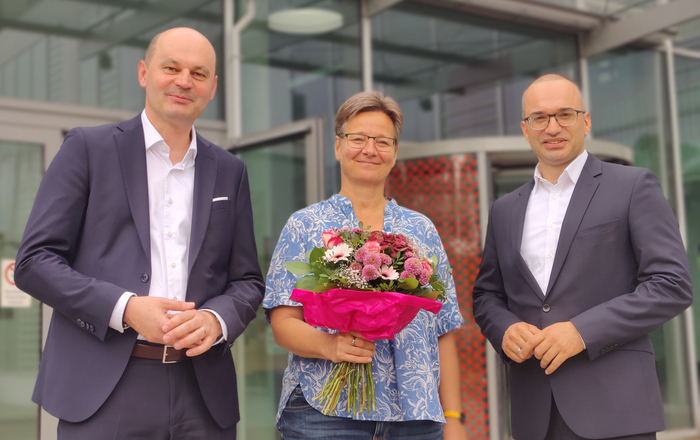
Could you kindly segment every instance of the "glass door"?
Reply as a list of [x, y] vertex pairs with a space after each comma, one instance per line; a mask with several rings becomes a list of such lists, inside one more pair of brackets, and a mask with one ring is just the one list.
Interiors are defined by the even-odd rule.
[[0, 440], [36, 440], [39, 436], [39, 408], [30, 400], [38, 370], [41, 342], [41, 305], [38, 301], [19, 291], [14, 285], [14, 262], [22, 236], [43, 172], [44, 144], [28, 142], [16, 142], [0, 139], [0, 262], [1, 266], [0, 301]]
[[[272, 255], [281, 231], [290, 215], [296, 211], [321, 200], [323, 196], [322, 120], [311, 119], [291, 124], [259, 134], [247, 136], [235, 143], [231, 151], [246, 163], [250, 185], [256, 242], [259, 263], [264, 276], [267, 272]], [[271, 440], [280, 439], [275, 423], [281, 388], [282, 376], [287, 364], [288, 352], [275, 344], [270, 326], [261, 307], [256, 318], [234, 344], [234, 354], [239, 382], [239, 399], [241, 407], [241, 420], [238, 425], [238, 438], [242, 440]]]

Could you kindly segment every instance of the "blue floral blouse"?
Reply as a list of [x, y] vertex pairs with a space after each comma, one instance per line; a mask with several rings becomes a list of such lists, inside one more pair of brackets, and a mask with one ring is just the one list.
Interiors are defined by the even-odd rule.
[[[439, 278], [445, 282], [447, 299], [437, 315], [421, 310], [413, 321], [391, 340], [377, 340], [373, 368], [375, 387], [376, 411], [359, 413], [354, 418], [361, 420], [388, 421], [429, 420], [445, 423], [438, 392], [440, 378], [438, 344], [438, 337], [460, 326], [463, 322], [457, 303], [454, 282], [449, 270], [449, 263], [439, 236], [432, 222], [424, 215], [399, 206], [393, 199], [385, 207], [383, 231], [387, 233], [401, 233], [410, 238], [426, 257], [437, 255]], [[306, 261], [305, 253], [314, 247], [322, 246], [321, 233], [330, 229], [359, 225], [350, 201], [345, 196], [335, 195], [329, 199], [296, 212], [287, 221], [273, 255], [266, 282], [266, 292], [262, 307], [269, 310], [278, 306], [302, 306], [289, 298], [295, 283], [300, 277], [287, 271], [282, 264], [287, 261]], [[309, 404], [321, 412], [323, 406], [312, 400], [320, 391], [334, 364], [329, 360], [301, 357], [291, 353], [283, 379], [281, 398], [277, 416], [278, 420], [293, 390], [299, 384]], [[345, 411], [348, 395], [343, 391], [333, 416], [353, 418], [353, 413]]]

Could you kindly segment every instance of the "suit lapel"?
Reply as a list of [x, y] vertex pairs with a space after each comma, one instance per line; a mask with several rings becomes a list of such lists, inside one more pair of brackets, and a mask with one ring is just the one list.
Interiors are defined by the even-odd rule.
[[597, 189], [599, 182], [594, 178], [602, 173], [601, 161], [591, 155], [590, 154], [577, 182], [569, 204], [563, 221], [552, 270], [547, 289], [547, 295], [550, 291], [560, 273], [574, 239], [584, 215], [587, 210], [591, 200]]
[[522, 257], [520, 252], [526, 212], [530, 194], [534, 186], [534, 178], [528, 184], [521, 188], [517, 198], [512, 207], [511, 228], [511, 237], [513, 237], [512, 247], [516, 266], [532, 290], [542, 299], [544, 299], [544, 294], [538, 284], [529, 268]]
[[130, 210], [135, 223], [138, 235], [144, 251], [149, 261], [151, 257], [150, 253], [149, 208], [145, 143], [140, 114], [131, 120], [120, 123], [117, 128], [123, 131], [114, 135]]
[[197, 156], [195, 162], [195, 176], [193, 200], [193, 205], [192, 226], [188, 259], [188, 275], [191, 271], [194, 263], [201, 249], [205, 236], [210, 217], [216, 179], [217, 167], [217, 161], [211, 146], [198, 135], [197, 140], [198, 145]]

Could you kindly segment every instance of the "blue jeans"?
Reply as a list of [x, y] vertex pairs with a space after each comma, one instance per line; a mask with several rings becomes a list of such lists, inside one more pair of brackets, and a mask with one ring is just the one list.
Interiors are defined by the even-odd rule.
[[443, 434], [443, 428], [442, 423], [426, 420], [395, 422], [384, 422], [357, 420], [345, 418], [326, 416], [315, 409], [307, 402], [300, 387], [298, 386], [292, 393], [280, 418], [278, 425], [282, 440], [330, 439], [345, 440], [442, 440]]

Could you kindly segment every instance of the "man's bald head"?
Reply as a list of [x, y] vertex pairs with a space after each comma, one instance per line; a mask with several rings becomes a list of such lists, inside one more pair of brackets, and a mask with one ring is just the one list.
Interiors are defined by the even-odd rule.
[[[214, 58], [214, 66], [216, 66], [216, 53], [213, 47], [207, 38], [196, 30], [189, 28], [182, 27], [178, 28], [169, 29], [158, 34], [151, 40], [145, 52], [144, 61], [147, 66], [149, 65], [156, 51], [160, 38], [165, 35], [180, 34], [189, 35], [193, 38], [197, 38], [205, 40], [210, 48]], [[217, 72], [211, 72], [214, 74]]]
[[580, 90], [577, 84], [568, 78], [560, 74], [550, 73], [541, 76], [534, 80], [528, 87], [523, 94], [522, 101], [522, 116], [525, 117], [529, 116], [525, 112], [525, 106], [526, 96], [529, 90], [534, 86], [538, 84], [555, 81], [565, 81], [573, 85], [577, 92], [581, 102], [581, 106], [580, 109], [585, 111], [585, 108]]

